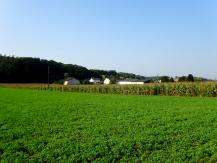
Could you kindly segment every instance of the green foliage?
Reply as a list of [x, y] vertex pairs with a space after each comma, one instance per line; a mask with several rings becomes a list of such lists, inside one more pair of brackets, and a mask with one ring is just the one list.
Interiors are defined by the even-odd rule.
[[133, 85], [73, 85], [69, 86], [57, 85], [52, 84], [48, 89], [47, 85], [40, 85], [34, 84], [36, 85], [26, 84], [28, 85], [16, 84], [12, 85], [8, 84], [1, 84], [0, 86], [3, 87], [10, 87], [25, 88], [42, 90], [61, 91], [74, 92], [93, 93], [114, 94], [123, 94], [128, 95], [132, 94], [139, 95], [151, 95], [172, 96], [194, 96], [213, 97], [217, 97], [217, 83], [213, 82], [207, 83], [198, 83], [194, 82], [196, 83], [169, 83], [155, 84]]
[[174, 78], [172, 77], [170, 77], [169, 82], [174, 82]]
[[[217, 160], [217, 127], [217, 102], [215, 98], [167, 97], [147, 96], [130, 96], [94, 94], [86, 94], [18, 89], [0, 88], [0, 160], [3, 162], [216, 162]], [[144, 92], [150, 89], [147, 94], [156, 94], [162, 91], [169, 93], [178, 92], [173, 85], [150, 85], [149, 87], [125, 86], [124, 91], [120, 86], [100, 87], [89, 87], [96, 92], [104, 92], [113, 90], [119, 93], [123, 91], [133, 94]], [[179, 89], [183, 92], [192, 92], [196, 87], [189, 91], [185, 85], [179, 85]], [[79, 89], [79, 91], [89, 91], [83, 87], [67, 87], [73, 89]], [[210, 94], [217, 93], [213, 91], [215, 86], [211, 85]]]
[[[144, 95], [148, 95], [179, 96], [201, 96], [216, 97], [217, 95], [217, 84], [215, 83], [167, 83], [165, 84], [155, 84], [135, 85], [85, 85], [71, 86], [67, 86], [63, 89], [66, 90], [70, 90], [74, 92], [81, 92], [96, 93], [100, 93], [121, 94], [133, 94]], [[63, 87], [61, 86], [55, 86], [55, 85], [50, 87], [50, 90], [56, 89], [58, 87]]]
[[189, 74], [187, 78], [187, 81], [190, 82], [194, 82], [194, 78], [192, 74]]
[[50, 74], [49, 72], [50, 83], [56, 83], [56, 81], [62, 80], [65, 78], [71, 77], [75, 77], [76, 78], [82, 82], [88, 79], [88, 80], [92, 77], [98, 78], [107, 77], [111, 78], [113, 82], [122, 78], [134, 78], [142, 80], [146, 78], [143, 76], [139, 76], [134, 74], [126, 73], [117, 73], [116, 71], [112, 70], [108, 71], [100, 70], [89, 70], [86, 68], [82, 66], [70, 64], [65, 64], [53, 61], [44, 60], [39, 58], [23, 57], [16, 57], [4, 56], [0, 55], [0, 83], [47, 83], [48, 81], [48, 68], [49, 66]]
[[161, 77], [161, 82], [170, 82], [170, 78], [168, 76], [165, 76]]
[[181, 82], [186, 82], [187, 80], [186, 76], [181, 76], [183, 77], [180, 77], [178, 81]]
[[[186, 77], [187, 76], [183, 76], [179, 78], [179, 82], [194, 82], [195, 80], [193, 75], [191, 74], [190, 74]], [[202, 79], [201, 81], [203, 81]], [[198, 81], [199, 81], [199, 80], [198, 79]]]

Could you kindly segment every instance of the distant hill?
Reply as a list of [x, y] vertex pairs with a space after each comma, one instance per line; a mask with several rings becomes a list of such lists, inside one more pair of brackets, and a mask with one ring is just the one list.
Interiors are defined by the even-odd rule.
[[64, 80], [64, 78], [70, 77], [74, 77], [78, 79], [83, 82], [87, 81], [90, 77], [101, 78], [109, 77], [114, 82], [117, 80], [128, 79], [126, 78], [134, 79], [143, 80], [147, 79], [144, 76], [133, 74], [134, 73], [117, 72], [114, 70], [104, 71], [106, 70], [100, 70], [88, 69], [85, 67], [73, 64], [65, 64], [51, 60], [47, 60], [38, 58], [24, 57], [20, 57], [6, 56], [0, 55], [0, 83], [48, 83], [48, 66], [49, 68], [49, 82], [51, 83], [56, 82], [60, 82]]

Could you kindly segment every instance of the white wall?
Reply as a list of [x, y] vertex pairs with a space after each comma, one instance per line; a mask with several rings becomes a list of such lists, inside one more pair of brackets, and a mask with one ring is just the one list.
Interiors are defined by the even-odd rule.
[[118, 83], [118, 84], [123, 85], [143, 85], [145, 83], [143, 82], [132, 82], [128, 81], [130, 82], [126, 81], [121, 81], [119, 82]]
[[110, 81], [107, 77], [104, 81], [104, 84], [110, 84]]

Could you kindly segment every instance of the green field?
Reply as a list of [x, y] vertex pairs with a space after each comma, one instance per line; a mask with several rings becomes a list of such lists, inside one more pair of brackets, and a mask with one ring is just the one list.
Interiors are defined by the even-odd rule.
[[92, 161], [99, 162], [117, 162], [121, 161], [146, 162], [200, 162], [217, 161], [217, 98], [183, 97], [144, 96], [130, 95], [94, 94], [87, 94], [67, 92], [58, 92], [4, 88], [0, 88], [0, 160], [5, 162], [12, 161], [24, 162], [28, 161], [49, 162], [59, 161], [66, 162], [88, 162]]

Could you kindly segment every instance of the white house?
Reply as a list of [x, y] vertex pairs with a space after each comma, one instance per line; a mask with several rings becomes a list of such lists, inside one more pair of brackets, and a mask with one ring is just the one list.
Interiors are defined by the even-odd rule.
[[145, 83], [143, 82], [129, 81], [120, 81], [116, 84], [125, 85], [143, 85]]
[[107, 77], [104, 81], [104, 84], [107, 85], [111, 83], [110, 79], [108, 78]]
[[64, 82], [64, 85], [79, 85], [80, 83], [80, 81], [74, 78], [70, 78]]
[[102, 81], [98, 78], [91, 78], [89, 81], [90, 83], [95, 84], [100, 84], [101, 82]]
[[176, 76], [174, 79], [174, 82], [178, 82], [179, 81], [179, 77]]

